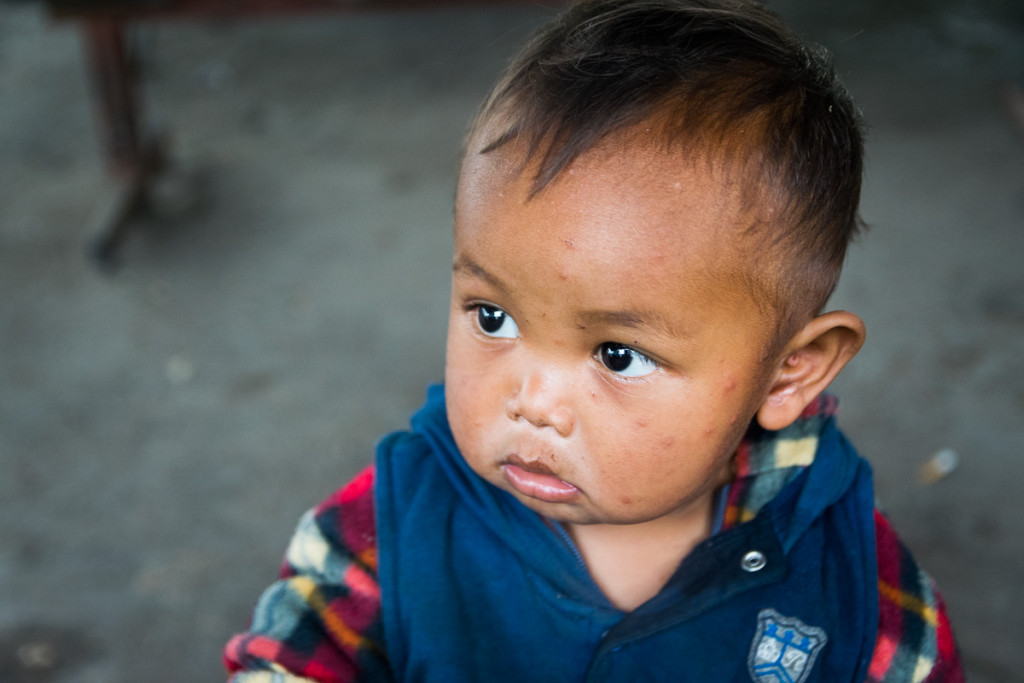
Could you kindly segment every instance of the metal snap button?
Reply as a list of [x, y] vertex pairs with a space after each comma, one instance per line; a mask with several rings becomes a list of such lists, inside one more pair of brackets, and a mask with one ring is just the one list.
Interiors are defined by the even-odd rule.
[[766, 556], [760, 551], [753, 550], [746, 553], [743, 557], [741, 562], [741, 566], [744, 571], [753, 573], [759, 571], [765, 567], [767, 562]]

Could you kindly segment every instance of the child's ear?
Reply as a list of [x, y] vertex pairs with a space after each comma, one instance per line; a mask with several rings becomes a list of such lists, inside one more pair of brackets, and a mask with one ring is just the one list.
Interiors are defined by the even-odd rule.
[[789, 341], [774, 373], [767, 398], [758, 410], [757, 419], [760, 425], [767, 430], [779, 430], [792, 424], [800, 415], [806, 406], [821, 393], [863, 345], [866, 333], [864, 323], [857, 315], [844, 311], [834, 311], [815, 317]]

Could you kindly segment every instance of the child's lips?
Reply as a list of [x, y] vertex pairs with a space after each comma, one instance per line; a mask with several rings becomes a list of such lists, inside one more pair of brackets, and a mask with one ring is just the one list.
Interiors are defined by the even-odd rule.
[[511, 456], [501, 467], [502, 474], [508, 483], [518, 492], [524, 496], [548, 503], [565, 503], [574, 501], [579, 496], [579, 490], [574, 486], [556, 476], [549, 466], [536, 461], [526, 462], [515, 456]]

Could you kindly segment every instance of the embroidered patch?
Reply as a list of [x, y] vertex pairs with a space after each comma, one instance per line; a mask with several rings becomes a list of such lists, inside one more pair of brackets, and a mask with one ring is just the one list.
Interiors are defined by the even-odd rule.
[[759, 611], [757, 631], [752, 641], [748, 661], [749, 674], [756, 683], [803, 683], [809, 676], [817, 656], [828, 640], [826, 633], [820, 628], [808, 626], [796, 618], [784, 617], [771, 608]]

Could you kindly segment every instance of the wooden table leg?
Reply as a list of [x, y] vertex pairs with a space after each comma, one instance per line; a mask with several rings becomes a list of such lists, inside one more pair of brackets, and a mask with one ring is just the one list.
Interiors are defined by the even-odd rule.
[[92, 82], [103, 150], [108, 167], [115, 179], [115, 187], [99, 208], [93, 227], [99, 234], [93, 247], [93, 255], [101, 264], [112, 265], [117, 249], [127, 236], [131, 219], [145, 204], [148, 183], [161, 165], [161, 152], [157, 139], [144, 133], [137, 95], [137, 66], [125, 39], [125, 23], [115, 18], [81, 18], [80, 23]]

